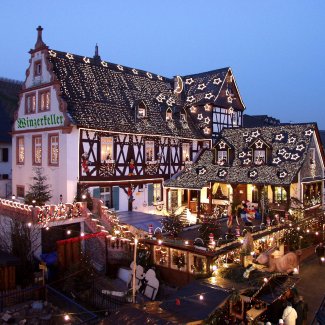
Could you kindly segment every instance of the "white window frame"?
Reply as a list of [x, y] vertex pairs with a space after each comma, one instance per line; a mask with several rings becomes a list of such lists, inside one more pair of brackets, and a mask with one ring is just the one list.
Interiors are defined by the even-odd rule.
[[49, 165], [58, 165], [59, 163], [59, 134], [49, 134], [49, 151], [50, 149], [49, 156]]
[[114, 141], [113, 137], [101, 137], [101, 161], [110, 161], [114, 160]]

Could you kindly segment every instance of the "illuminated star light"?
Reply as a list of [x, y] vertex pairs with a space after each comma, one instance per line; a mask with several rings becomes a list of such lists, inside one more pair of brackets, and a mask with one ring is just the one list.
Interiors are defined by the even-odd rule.
[[283, 148], [279, 150], [278, 153], [280, 155], [284, 155], [286, 153], [286, 149]]
[[233, 98], [230, 96], [228, 96], [227, 99], [228, 103], [232, 103], [233, 102]]
[[282, 160], [278, 157], [274, 157], [276, 158], [273, 158], [272, 162], [275, 164], [279, 164], [281, 161]]
[[84, 57], [83, 60], [85, 63], [90, 63], [90, 59], [86, 57]]
[[243, 135], [243, 137], [247, 137], [249, 134], [249, 132], [245, 132], [241, 135]]
[[163, 99], [160, 95], [156, 97], [157, 101], [161, 103], [162, 101], [163, 103]]
[[191, 114], [192, 113], [196, 113], [196, 106], [191, 106], [190, 109]]
[[214, 78], [213, 84], [219, 85], [222, 81], [220, 78], [216, 78], [215, 80]]
[[258, 137], [260, 134], [261, 133], [257, 130], [252, 132], [252, 137]]
[[188, 99], [186, 101], [191, 103], [191, 102], [195, 101], [195, 97], [193, 95], [186, 98]]
[[251, 142], [252, 141], [252, 137], [247, 137], [245, 140], [245, 142]]
[[256, 170], [252, 170], [254, 171], [249, 172], [249, 177], [253, 178], [257, 176], [257, 174], [258, 174]]
[[67, 52], [66, 57], [71, 60], [72, 59], [74, 59], [74, 56], [72, 54], [68, 53]]
[[210, 92], [210, 93], [205, 94], [205, 98], [208, 99], [210, 99], [215, 96]]
[[206, 127], [204, 129], [204, 134], [209, 134], [210, 132], [210, 128]]
[[132, 70], [133, 74], [138, 75], [138, 71], [137, 70], [133, 68]]
[[283, 171], [279, 174], [280, 179], [281, 178], [284, 178], [288, 175], [287, 172]]
[[104, 61], [101, 61], [102, 66], [107, 67], [108, 65], [108, 63]]
[[288, 139], [288, 143], [292, 144], [295, 143], [296, 139], [296, 137], [292, 136]]
[[206, 88], [206, 86], [203, 82], [202, 84], [199, 84], [197, 88], [200, 90], [202, 90]]
[[219, 177], [225, 177], [226, 176], [228, 172], [224, 169], [223, 169], [219, 171], [218, 174]]
[[185, 83], [189, 85], [190, 85], [194, 82], [193, 78], [189, 78], [185, 80]]
[[226, 147], [226, 143], [223, 141], [222, 140], [219, 144], [219, 148], [222, 149], [224, 149]]
[[204, 107], [205, 111], [210, 111], [212, 106], [211, 104], [205, 104]]
[[305, 149], [305, 146], [302, 144], [300, 144], [296, 146], [296, 150], [299, 151], [301, 151]]
[[256, 148], [258, 149], [262, 148], [264, 143], [262, 142], [264, 141], [258, 140], [255, 144]]
[[51, 50], [49, 52], [50, 56], [55, 57], [57, 56], [57, 53], [55, 51]]
[[291, 153], [285, 153], [283, 156], [286, 160], [290, 158], [291, 157]]
[[198, 120], [202, 120], [203, 118], [203, 114], [199, 113], [201, 114], [198, 114], [198, 118], [197, 116]]
[[284, 138], [284, 136], [281, 132], [281, 134], [276, 134], [275, 139], [275, 140], [280, 141]]
[[250, 163], [251, 161], [251, 159], [247, 158], [245, 159], [244, 159], [243, 163], [246, 165]]
[[117, 68], [121, 71], [125, 70], [124, 69], [123, 66], [119, 65], [117, 65]]
[[307, 136], [311, 136], [313, 134], [313, 130], [311, 129], [309, 129], [305, 131], [305, 135]]
[[151, 80], [152, 78], [152, 74], [149, 72], [147, 72], [146, 74]]
[[299, 154], [296, 153], [291, 155], [291, 159], [295, 161], [299, 159], [300, 158]]
[[207, 125], [210, 121], [210, 118], [209, 117], [205, 117], [207, 118], [204, 118], [204, 121]]
[[159, 75], [157, 75], [157, 77], [159, 80], [163, 80], [163, 78]]
[[244, 158], [246, 155], [246, 153], [244, 152], [240, 152], [239, 154], [239, 158]]

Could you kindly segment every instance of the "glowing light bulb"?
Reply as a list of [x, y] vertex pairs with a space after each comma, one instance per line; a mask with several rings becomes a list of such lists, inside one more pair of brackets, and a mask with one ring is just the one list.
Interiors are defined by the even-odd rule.
[[199, 296], [200, 301], [201, 300], [205, 299], [204, 298], [202, 294]]

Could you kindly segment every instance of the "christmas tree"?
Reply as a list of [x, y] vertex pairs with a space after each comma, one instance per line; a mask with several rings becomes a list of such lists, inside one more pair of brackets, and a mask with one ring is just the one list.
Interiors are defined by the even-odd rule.
[[29, 185], [29, 190], [26, 195], [25, 198], [25, 203], [28, 204], [34, 204], [40, 206], [44, 205], [44, 204], [52, 198], [51, 192], [49, 184], [46, 184], [47, 178], [43, 173], [43, 168], [39, 167], [38, 167], [34, 169], [35, 174], [32, 178], [33, 182], [34, 183]]

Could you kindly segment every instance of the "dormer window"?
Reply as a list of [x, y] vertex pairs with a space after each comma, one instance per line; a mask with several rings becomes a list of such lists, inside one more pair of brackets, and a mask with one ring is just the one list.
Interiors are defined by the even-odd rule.
[[169, 107], [166, 112], [166, 121], [171, 121], [172, 119], [172, 111]]
[[42, 73], [42, 67], [41, 60], [37, 60], [39, 61], [35, 61], [34, 66], [34, 76], [40, 76]]
[[138, 114], [137, 114], [139, 118], [143, 118], [146, 117], [147, 113], [147, 109], [145, 104], [142, 102], [141, 102], [138, 107]]
[[250, 147], [252, 150], [252, 161], [256, 166], [265, 165], [267, 162], [267, 157], [270, 156], [270, 149], [268, 145], [261, 139], [259, 139], [253, 143]]

